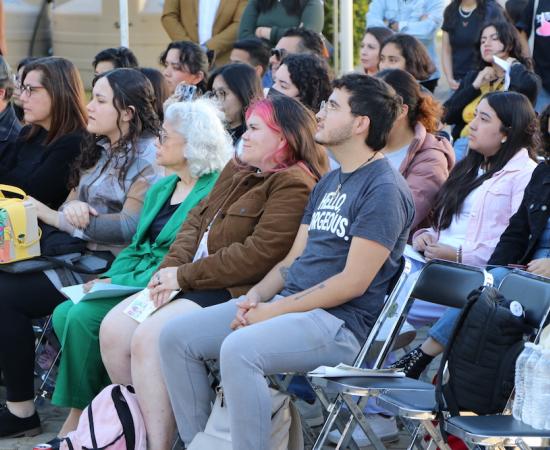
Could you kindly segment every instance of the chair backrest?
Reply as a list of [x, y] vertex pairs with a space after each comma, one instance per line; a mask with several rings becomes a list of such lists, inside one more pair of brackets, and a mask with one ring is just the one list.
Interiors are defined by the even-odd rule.
[[431, 260], [423, 268], [414, 286], [411, 297], [429, 302], [451, 307], [461, 308], [466, 304], [469, 293], [473, 290], [485, 285], [492, 285], [492, 276], [483, 269], [462, 264], [439, 260]]
[[509, 300], [516, 300], [523, 306], [525, 313], [527, 322], [533, 327], [539, 329], [543, 327], [548, 321], [550, 308], [550, 279], [519, 270], [514, 270], [505, 276], [499, 286], [499, 291]]
[[395, 304], [404, 286], [406, 281], [410, 274], [412, 266], [410, 261], [404, 256], [401, 256], [399, 269], [390, 281], [387, 291], [387, 296], [383, 307], [378, 317], [360, 351], [354, 362], [354, 367], [360, 367], [363, 363], [370, 347], [373, 343], [384, 321], [396, 313]]

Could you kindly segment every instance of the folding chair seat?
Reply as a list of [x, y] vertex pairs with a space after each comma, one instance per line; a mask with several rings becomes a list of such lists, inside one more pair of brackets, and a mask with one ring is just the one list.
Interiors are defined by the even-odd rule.
[[492, 415], [488, 416], [457, 416], [446, 420], [444, 425], [447, 432], [456, 436], [471, 445], [490, 447], [519, 447], [523, 449], [534, 447], [550, 447], [550, 430], [541, 430], [535, 429], [509, 415]]
[[[550, 446], [550, 430], [537, 430], [528, 425], [516, 420], [510, 415], [489, 415], [483, 416], [463, 417], [459, 416], [446, 419], [443, 425], [446, 431], [473, 445], [490, 446], [518, 446], [522, 448]], [[534, 339], [536, 343], [543, 327], [548, 324], [550, 315], [550, 279], [542, 277], [519, 270], [515, 270], [505, 276], [499, 287], [502, 294], [508, 299], [520, 302], [524, 309], [527, 322], [539, 331]]]
[[[435, 403], [430, 401], [435, 398], [433, 385], [415, 380], [398, 381], [392, 378], [380, 378], [359, 377], [347, 379], [342, 383], [342, 379], [328, 380], [327, 389], [340, 395], [352, 414], [339, 443], [345, 445], [357, 421], [375, 448], [384, 449], [383, 445], [364, 420], [361, 405], [366, 403], [367, 397], [378, 397], [378, 401], [381, 406], [399, 415], [401, 409], [406, 410], [410, 405], [412, 415], [419, 414], [419, 420], [435, 417], [434, 410]], [[383, 348], [391, 348], [391, 343], [405, 319], [414, 298], [451, 307], [461, 307], [466, 303], [468, 294], [473, 290], [483, 285], [492, 285], [492, 276], [482, 269], [446, 261], [432, 260], [423, 268], [406, 301], [395, 306], [398, 317], [394, 325], [394, 330]], [[328, 419], [313, 449], [321, 449], [333, 425]], [[398, 396], [403, 394], [407, 391], [411, 391], [404, 399], [407, 403], [390, 404], [394, 390]], [[381, 368], [386, 355], [380, 355], [374, 368]], [[363, 397], [358, 406], [356, 401], [350, 398], [351, 394]], [[324, 384], [326, 380], [314, 379], [313, 384]], [[420, 411], [421, 406], [427, 407]]]

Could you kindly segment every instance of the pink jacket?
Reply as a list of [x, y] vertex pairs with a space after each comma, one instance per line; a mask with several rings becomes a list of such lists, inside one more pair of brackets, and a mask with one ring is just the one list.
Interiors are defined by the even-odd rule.
[[[501, 235], [508, 225], [510, 217], [517, 211], [522, 200], [525, 189], [537, 164], [530, 158], [526, 149], [522, 149], [500, 170], [478, 187], [480, 191], [475, 200], [467, 228], [466, 239], [463, 245], [463, 262], [470, 265], [485, 266], [499, 241]], [[416, 231], [414, 238], [423, 233], [429, 233], [438, 238], [438, 233], [432, 228], [427, 228]]]
[[419, 123], [415, 127], [415, 136], [399, 169], [400, 172], [406, 180], [412, 194], [415, 207], [415, 217], [411, 229], [414, 230], [423, 225], [427, 225], [427, 218], [434, 205], [435, 198], [441, 187], [448, 177], [450, 171], [454, 165], [455, 161], [454, 151], [450, 143], [445, 139], [427, 132], [424, 126]]

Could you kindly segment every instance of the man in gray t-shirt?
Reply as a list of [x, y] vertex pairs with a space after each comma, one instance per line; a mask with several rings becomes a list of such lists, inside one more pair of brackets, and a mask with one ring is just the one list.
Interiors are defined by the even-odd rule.
[[359, 74], [349, 74], [335, 81], [332, 94], [317, 116], [319, 123], [315, 138], [319, 143], [330, 147], [341, 167], [322, 178], [312, 194], [301, 225], [289, 254], [244, 296], [181, 316], [166, 326], [160, 337], [160, 354], [163, 373], [182, 437], [186, 445], [205, 426], [210, 410], [210, 387], [203, 361], [219, 357], [224, 394], [227, 403], [233, 447], [242, 450], [270, 450], [271, 398], [265, 376], [285, 372], [307, 372], [321, 365], [351, 364], [379, 311], [389, 282], [396, 272], [414, 215], [412, 197], [401, 175], [394, 171], [379, 151], [385, 146], [388, 134], [400, 110], [401, 102], [393, 89], [382, 80]]
[[388, 284], [399, 268], [400, 258], [407, 240], [409, 228], [412, 222], [414, 207], [409, 189], [403, 177], [393, 169], [385, 158], [381, 158], [345, 176], [339, 193], [337, 189], [341, 174], [339, 170], [333, 171], [321, 180], [312, 193], [301, 223], [308, 225], [308, 240], [303, 253], [291, 266], [281, 295], [286, 296], [306, 290], [343, 271], [346, 264], [352, 238], [357, 237], [377, 242], [389, 250], [390, 254], [370, 284], [366, 292], [359, 296], [327, 311], [344, 321], [347, 326], [361, 342], [365, 340], [381, 309]]

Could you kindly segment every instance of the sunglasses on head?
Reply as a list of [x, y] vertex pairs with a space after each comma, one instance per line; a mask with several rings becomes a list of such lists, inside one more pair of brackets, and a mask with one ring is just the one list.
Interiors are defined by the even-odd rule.
[[279, 60], [281, 60], [289, 53], [284, 49], [272, 48], [271, 51], [271, 56], [273, 56]]

